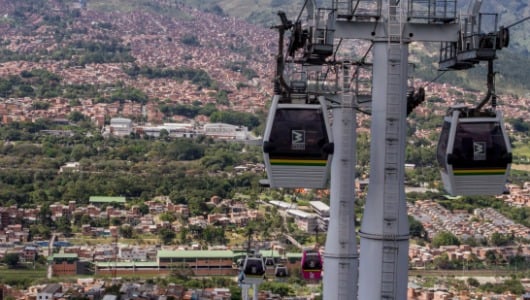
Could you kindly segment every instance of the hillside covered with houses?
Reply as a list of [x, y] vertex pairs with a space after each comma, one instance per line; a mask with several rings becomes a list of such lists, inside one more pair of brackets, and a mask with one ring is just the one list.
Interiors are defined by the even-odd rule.
[[[260, 187], [259, 180], [265, 177], [260, 139], [273, 89], [278, 33], [272, 29], [243, 21], [222, 12], [220, 7], [196, 8], [179, 1], [152, 0], [146, 9], [102, 10], [102, 1], [22, 1], [0, 0], [0, 123], [0, 262], [0, 299], [56, 300], [63, 299], [119, 300], [124, 299], [241, 299], [236, 280], [239, 261], [250, 246], [289, 268], [291, 276], [284, 281], [275, 280], [269, 268], [267, 288], [260, 292], [260, 299], [319, 299], [321, 285], [304, 282], [300, 277], [301, 248], [316, 247], [323, 253], [329, 216], [329, 195], [327, 190], [277, 190]], [[498, 88], [498, 106], [504, 113], [514, 152], [514, 162], [505, 194], [494, 197], [448, 197], [442, 189], [434, 153], [446, 107], [483, 98], [484, 92], [414, 77], [412, 85], [425, 88], [426, 102], [416, 108], [408, 120], [409, 139], [406, 156], [406, 188], [410, 230], [409, 265], [411, 272], [408, 299], [529, 299], [530, 285], [530, 200], [529, 97]], [[369, 180], [370, 115], [359, 113], [355, 191], [357, 224], [361, 217]]]

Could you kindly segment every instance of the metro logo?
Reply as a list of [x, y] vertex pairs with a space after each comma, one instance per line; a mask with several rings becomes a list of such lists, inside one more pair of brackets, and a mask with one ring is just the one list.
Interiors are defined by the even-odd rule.
[[473, 142], [473, 159], [476, 160], [485, 160], [486, 158], [486, 146], [485, 142]]
[[293, 150], [304, 150], [305, 148], [305, 130], [292, 130], [291, 133], [291, 146]]

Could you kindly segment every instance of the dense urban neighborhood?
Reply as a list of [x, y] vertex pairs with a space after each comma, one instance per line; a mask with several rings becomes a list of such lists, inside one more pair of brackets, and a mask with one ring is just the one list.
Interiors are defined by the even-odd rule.
[[[248, 23], [224, 13], [220, 7], [194, 8], [178, 1], [152, 0], [151, 10], [101, 11], [98, 1], [48, 1], [47, 5], [21, 1], [0, 0], [0, 243], [0, 300], [89, 300], [244, 299], [238, 279], [242, 260], [250, 250], [271, 261], [259, 291], [259, 299], [322, 299], [322, 282], [305, 280], [301, 275], [302, 250], [312, 248], [323, 254], [330, 216], [329, 190], [293, 189], [269, 189], [258, 184], [266, 176], [262, 156], [262, 132], [273, 89], [278, 32], [270, 28]], [[411, 84], [425, 87], [426, 102], [416, 108], [408, 121], [410, 137], [406, 155], [405, 184], [410, 231], [408, 300], [530, 299], [530, 150], [528, 144], [530, 97], [498, 88], [498, 106], [504, 113], [514, 152], [511, 181], [506, 184], [505, 193], [494, 197], [451, 197], [442, 188], [436, 165], [435, 148], [446, 106], [483, 98], [485, 92], [416, 78]], [[359, 226], [369, 181], [370, 114], [357, 114], [358, 148], [355, 187], [355, 223]], [[286, 266], [288, 278], [275, 277], [274, 265]]]

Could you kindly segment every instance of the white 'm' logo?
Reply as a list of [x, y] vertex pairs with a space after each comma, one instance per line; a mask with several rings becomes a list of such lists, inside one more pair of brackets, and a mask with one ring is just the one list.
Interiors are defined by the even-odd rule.
[[291, 142], [292, 149], [299, 150], [304, 150], [305, 148], [305, 131], [303, 130], [292, 130], [291, 133], [292, 133]]

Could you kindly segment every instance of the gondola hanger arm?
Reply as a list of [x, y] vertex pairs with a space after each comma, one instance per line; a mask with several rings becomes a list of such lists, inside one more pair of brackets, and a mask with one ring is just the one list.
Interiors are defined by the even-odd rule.
[[[475, 108], [476, 111], [480, 111], [481, 108], [490, 101], [490, 100], [495, 93], [495, 82], [494, 77], [495, 79], [495, 74], [493, 70], [493, 60], [488, 60], [488, 64], [487, 85], [487, 92], [485, 96], [482, 100]], [[496, 102], [491, 104], [496, 105]]]

